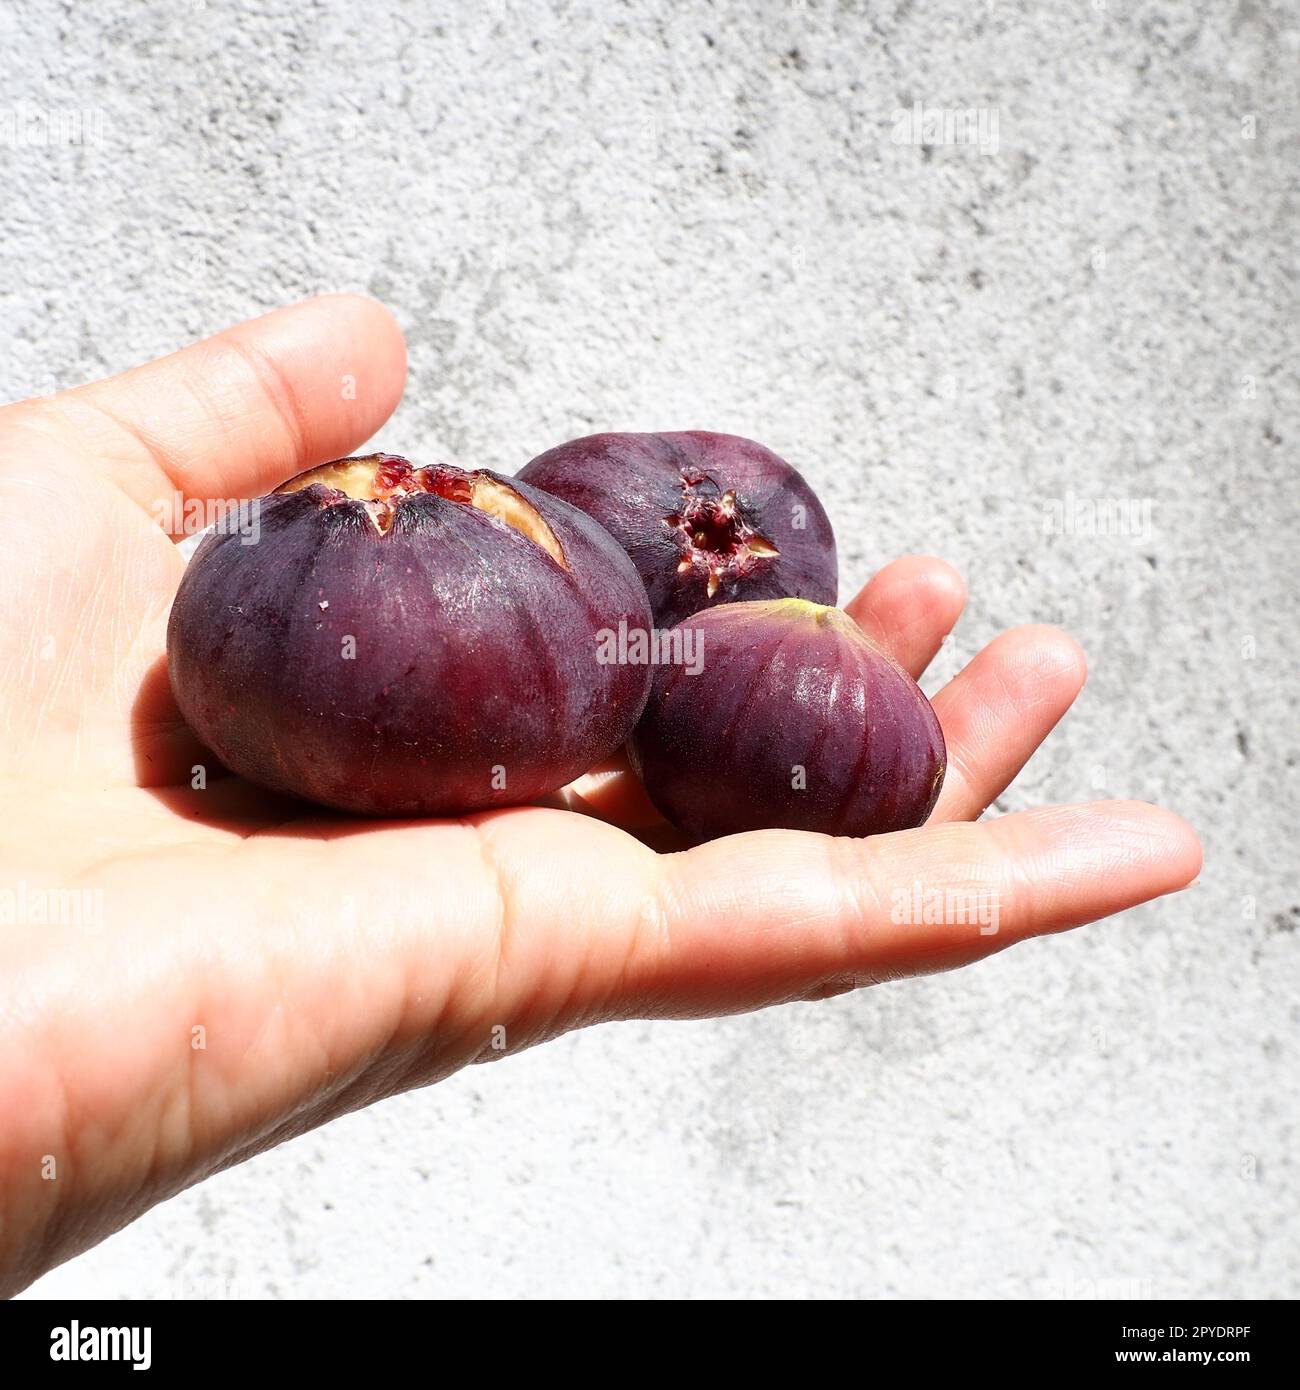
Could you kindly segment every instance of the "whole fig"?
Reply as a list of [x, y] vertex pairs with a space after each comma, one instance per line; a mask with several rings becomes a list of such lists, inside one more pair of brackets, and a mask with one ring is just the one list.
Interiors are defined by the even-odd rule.
[[635, 434], [604, 433], [570, 441], [536, 457], [520, 471], [517, 478], [582, 508], [611, 533], [630, 556], [648, 591], [656, 625], [669, 628], [695, 612], [733, 602], [795, 596], [830, 605], [837, 595], [836, 547], [830, 522], [812, 489], [793, 467], [761, 444], [736, 436], [698, 431]]
[[841, 610], [796, 599], [732, 604], [690, 617], [672, 632], [694, 663], [657, 666], [648, 702], [630, 745], [632, 760], [658, 810], [692, 842], [743, 831], [777, 827], [856, 837], [920, 826], [932, 811], [943, 781], [946, 754], [942, 732], [930, 704], [915, 682]]
[[256, 543], [235, 532], [207, 536], [182, 577], [168, 623], [168, 662], [173, 691], [185, 720], [226, 766], [255, 783], [345, 810], [375, 815], [443, 815], [526, 801], [552, 792], [621, 746], [645, 703], [649, 668], [600, 660], [604, 632], [650, 625], [645, 589], [623, 551], [591, 518], [561, 500], [506, 477], [442, 466], [418, 468], [399, 456], [380, 455], [336, 461], [295, 477], [257, 504]]

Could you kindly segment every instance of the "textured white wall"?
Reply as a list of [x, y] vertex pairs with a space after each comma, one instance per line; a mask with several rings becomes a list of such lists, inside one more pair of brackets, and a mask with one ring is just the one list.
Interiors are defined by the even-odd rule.
[[[367, 289], [395, 309], [411, 341], [412, 380], [384, 445], [511, 471], [545, 446], [596, 428], [713, 428], [755, 435], [806, 469], [838, 525], [846, 594], [886, 558], [915, 549], [948, 555], [970, 578], [973, 602], [928, 689], [1002, 626], [1033, 618], [1065, 623], [1089, 649], [1093, 675], [1079, 707], [999, 809], [1115, 793], [1166, 801], [1203, 831], [1207, 870], [1191, 893], [1073, 935], [1030, 944], [966, 972], [716, 1023], [607, 1026], [344, 1120], [193, 1190], [35, 1286], [35, 1295], [782, 1295], [1275, 1296], [1300, 1293], [1296, 1179], [1298, 929], [1295, 654], [1300, 396], [1294, 338], [1300, 16], [1292, 4], [1060, 0], [700, 3], [297, 4], [295, 0], [103, 0], [93, 7], [19, 1], [0, 10], [8, 112], [90, 110], [103, 122], [80, 149], [0, 145], [0, 286], [9, 395], [41, 392], [127, 365], [316, 289]], [[998, 151], [894, 144], [894, 112], [915, 102], [997, 110]], [[1148, 538], [1044, 535], [1044, 504], [1067, 495], [1151, 499]]]

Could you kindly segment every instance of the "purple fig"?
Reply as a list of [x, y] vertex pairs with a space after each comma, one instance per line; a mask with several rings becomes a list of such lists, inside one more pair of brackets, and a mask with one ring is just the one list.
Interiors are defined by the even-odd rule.
[[831, 525], [816, 495], [794, 468], [761, 444], [732, 435], [690, 431], [667, 433], [606, 433], [573, 440], [536, 457], [521, 470], [517, 478], [580, 507], [610, 532], [630, 556], [647, 589], [657, 626], [670, 627], [696, 612], [736, 601], [797, 597], [832, 605], [837, 595], [836, 549]]
[[234, 531], [205, 538], [182, 578], [168, 624], [168, 657], [172, 689], [187, 723], [229, 769], [259, 784], [345, 810], [376, 815], [442, 815], [532, 800], [572, 780], [623, 744], [645, 702], [650, 668], [600, 660], [602, 633], [651, 623], [644, 590], [628, 558], [598, 525], [564, 502], [506, 477], [445, 467], [418, 468], [390, 454], [339, 460], [296, 476], [255, 505], [256, 543]]
[[859, 837], [916, 827], [930, 816], [942, 784], [947, 756], [938, 720], [918, 685], [841, 610], [796, 599], [728, 605], [689, 618], [671, 634], [691, 662], [657, 667], [647, 705], [629, 749], [654, 806], [689, 839], [697, 842], [737, 832], [777, 827]]

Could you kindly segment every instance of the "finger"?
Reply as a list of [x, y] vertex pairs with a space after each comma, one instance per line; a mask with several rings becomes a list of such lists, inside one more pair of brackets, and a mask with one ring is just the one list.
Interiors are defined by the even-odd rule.
[[386, 308], [357, 295], [328, 295], [298, 303], [226, 330], [164, 358], [100, 382], [6, 408], [0, 423], [41, 434], [44, 443], [95, 463], [174, 535], [204, 527], [212, 517], [178, 514], [177, 501], [237, 499], [260, 495], [296, 472], [347, 453], [370, 438], [394, 410], [405, 380], [405, 348], [400, 329]]
[[1071, 636], [1052, 626], [1025, 626], [1005, 632], [983, 649], [932, 701], [943, 730], [947, 751], [947, 773], [931, 822], [976, 819], [1011, 782], [1075, 700], [1086, 679], [1086, 657]]
[[923, 673], [954, 626], [966, 603], [967, 591], [960, 574], [946, 562], [936, 557], [913, 555], [895, 561], [882, 568], [844, 608], [867, 634], [917, 679]]
[[650, 800], [640, 779], [632, 769], [625, 750], [621, 749], [608, 759], [560, 791], [556, 804], [575, 811], [594, 816], [632, 831], [638, 832], [664, 825], [664, 819]]
[[953, 824], [858, 840], [773, 830], [729, 837], [662, 860], [655, 902], [642, 905], [632, 945], [618, 960], [622, 1004], [631, 1014], [707, 1014], [744, 1009], [789, 999], [819, 997], [866, 984], [963, 965], [1029, 937], [1075, 927], [1184, 887], [1201, 869], [1201, 849], [1192, 829], [1172, 813], [1138, 802], [1105, 802], [1034, 810], [975, 825]]

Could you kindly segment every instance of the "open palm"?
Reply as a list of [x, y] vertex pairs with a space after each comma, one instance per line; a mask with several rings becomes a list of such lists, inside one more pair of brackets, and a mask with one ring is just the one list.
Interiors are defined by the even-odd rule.
[[[1178, 817], [1140, 803], [1045, 808], [974, 825], [1073, 701], [1084, 680], [1083, 656], [1054, 628], [1014, 629], [991, 644], [934, 699], [948, 745], [949, 772], [936, 813], [924, 829], [862, 841], [767, 830], [675, 853], [625, 768], [595, 772], [550, 806], [498, 811], [454, 821], [357, 822], [274, 797], [217, 771], [195, 790], [192, 769], [212, 762], [183, 726], [167, 688], [163, 633], [183, 562], [158, 518], [177, 517], [176, 493], [192, 503], [251, 496], [366, 441], [394, 409], [405, 377], [404, 344], [388, 313], [366, 299], [333, 295], [274, 313], [119, 378], [0, 411], [0, 706], [5, 824], [0, 872], [0, 1290], [13, 1291], [195, 1180], [355, 1107], [596, 1020], [700, 1015], [741, 1010], [966, 963], [1028, 936], [1078, 925], [1186, 885], [1200, 869], [1199, 844]], [[961, 612], [963, 584], [943, 562], [914, 556], [887, 566], [847, 608], [872, 636], [918, 677]], [[897, 906], [935, 896], [997, 904], [996, 919], [908, 913]]]

